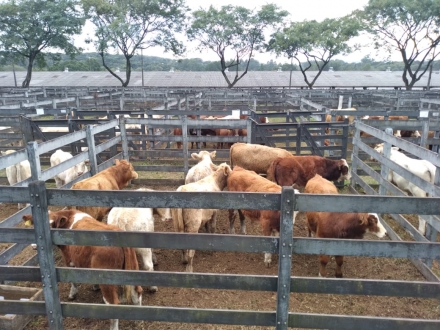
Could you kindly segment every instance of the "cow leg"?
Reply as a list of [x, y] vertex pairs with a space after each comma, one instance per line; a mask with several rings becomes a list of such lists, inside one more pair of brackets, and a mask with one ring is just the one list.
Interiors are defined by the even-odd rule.
[[[142, 266], [144, 270], [149, 271], [154, 271], [152, 252], [153, 251], [149, 248], [142, 248], [140, 249], [136, 249], [136, 251], [140, 253], [137, 254], [142, 263]], [[157, 286], [151, 286], [147, 289], [151, 292], [157, 292], [158, 290]]]
[[193, 272], [193, 261], [195, 253], [195, 250], [188, 250], [188, 263], [186, 267], [186, 272]]
[[[110, 319], [110, 330], [119, 330], [119, 320], [117, 319]], [[105, 297], [104, 293], [105, 291], [107, 295], [114, 296], [111, 292], [110, 290], [102, 288], [105, 286], [103, 285], [102, 284], [101, 289], [103, 293], [103, 299], [105, 303], [105, 304], [109, 305], [113, 303], [109, 302]], [[106, 285], [106, 287], [109, 287], [109, 285]], [[118, 304], [119, 302], [118, 298], [118, 303], [115, 304]], [[117, 294], [116, 297], [117, 299]]]
[[245, 235], [247, 234], [246, 231], [245, 217], [242, 211], [240, 210], [238, 210], [239, 217], [240, 221], [240, 234]]
[[335, 273], [335, 275], [337, 278], [341, 278], [343, 277], [342, 273], [343, 257], [344, 256], [335, 256], [336, 265], [337, 265]]
[[[274, 231], [273, 234], [268, 223], [268, 222], [260, 219], [260, 222], [262, 227], [262, 231], [264, 236], [277, 236]], [[272, 254], [270, 253], [264, 253], [264, 263], [266, 267], [270, 267], [272, 262]]]
[[69, 300], [73, 300], [75, 299], [78, 292], [77, 284], [75, 283], [71, 283], [71, 287], [68, 298]]
[[326, 277], [326, 265], [328, 264], [329, 260], [329, 256], [325, 255], [320, 255], [319, 258], [320, 266], [319, 273], [319, 277]]
[[217, 212], [214, 212], [214, 213], [209, 221], [206, 222], [206, 225], [207, 233], [215, 233], [216, 231], [216, 220]]
[[154, 266], [158, 265], [157, 257], [155, 253], [153, 251], [152, 255], [152, 259], [153, 263]]
[[235, 223], [235, 214], [233, 209], [229, 209], [228, 211], [229, 215], [230, 228], [229, 233], [231, 234], [235, 234], [234, 221]]
[[63, 180], [60, 179], [56, 177], [54, 177], [56, 183], [56, 187], [59, 188], [63, 186], [64, 184], [63, 185]]
[[425, 236], [426, 232], [426, 221], [419, 216], [418, 215], [419, 225], [418, 229], [420, 233], [424, 236]]

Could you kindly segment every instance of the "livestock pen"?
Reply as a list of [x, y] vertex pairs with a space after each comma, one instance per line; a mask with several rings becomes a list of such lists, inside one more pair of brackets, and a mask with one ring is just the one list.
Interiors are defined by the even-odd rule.
[[[439, 198], [426, 198], [375, 196], [294, 194], [292, 189], [284, 188], [281, 194], [229, 193], [199, 193], [116, 191], [88, 191], [61, 189], [47, 189], [44, 180], [55, 173], [55, 168], [50, 172], [39, 171], [38, 154], [77, 139], [86, 139], [89, 146], [89, 152], [76, 156], [72, 163], [81, 161], [88, 157], [97, 172], [111, 165], [110, 161], [97, 166], [96, 155], [122, 141], [122, 151], [113, 158], [127, 158], [129, 151], [123, 124], [120, 135], [102, 145], [94, 146], [93, 133], [124, 123], [122, 119], [74, 133], [75, 139], [71, 137], [47, 142], [42, 145], [28, 144], [28, 154], [34, 169], [29, 187], [0, 187], [0, 201], [10, 203], [30, 203], [35, 220], [35, 229], [14, 228], [10, 222], [1, 228], [1, 242], [24, 244], [37, 243], [38, 251], [37, 259], [40, 266], [0, 266], [0, 281], [20, 281], [41, 282], [45, 296], [45, 302], [0, 301], [0, 313], [46, 315], [48, 328], [62, 330], [65, 318], [115, 318], [166, 322], [273, 327], [284, 330], [288, 327], [338, 329], [368, 328], [395, 329], [415, 328], [436, 329], [440, 326], [439, 318], [428, 319], [371, 315], [365, 313], [348, 316], [335, 313], [319, 313], [324, 307], [299, 312], [293, 295], [298, 294], [370, 296], [411, 297], [415, 299], [438, 299], [440, 291], [440, 285], [434, 282], [378, 279], [338, 279], [297, 276], [298, 255], [332, 254], [338, 255], [439, 260], [440, 248], [439, 243], [429, 242], [361, 241], [356, 240], [314, 239], [294, 236], [292, 217], [295, 211], [365, 212], [414, 214], [421, 209], [428, 214], [438, 214]], [[281, 237], [270, 237], [217, 234], [201, 234], [100, 232], [49, 230], [46, 211], [53, 206], [61, 207], [74, 204], [80, 206], [163, 207], [281, 210]], [[180, 273], [175, 270], [162, 272], [112, 271], [58, 267], [54, 260], [52, 244], [83, 245], [105, 245], [147, 247], [170, 250], [188, 248], [207, 251], [218, 251], [251, 254], [260, 253], [254, 262], [263, 267], [261, 252], [278, 254], [278, 269], [272, 275], [237, 274], [233, 272]], [[233, 290], [275, 293], [273, 308], [268, 307], [258, 310], [228, 306], [221, 308], [206, 308], [202, 305], [194, 307], [177, 307], [170, 301], [167, 305], [141, 306], [110, 306], [101, 304], [69, 303], [61, 301], [58, 286], [61, 282], [135, 284], [147, 286], [155, 285], [161, 287], [206, 289], [223, 292]], [[57, 172], [73, 165], [65, 163]], [[17, 152], [15, 161], [24, 156]], [[317, 272], [316, 259], [313, 268]], [[155, 295], [160, 297], [161, 290]]]

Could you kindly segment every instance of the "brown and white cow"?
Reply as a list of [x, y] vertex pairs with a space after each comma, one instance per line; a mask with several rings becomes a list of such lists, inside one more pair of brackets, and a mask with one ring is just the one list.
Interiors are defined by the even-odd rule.
[[[131, 270], [139, 270], [138, 263], [135, 252], [133, 248], [108, 246], [92, 246], [62, 245], [58, 246], [62, 253], [66, 267], [72, 267], [98, 269]], [[105, 224], [94, 219], [87, 214], [76, 210], [62, 210], [55, 212], [49, 212], [49, 219], [51, 228], [56, 229], [91, 230], [103, 230], [120, 231], [118, 227]], [[120, 301], [117, 285], [105, 284], [99, 284], [103, 296], [103, 300], [107, 304], [119, 305]], [[125, 285], [123, 299], [136, 305], [142, 305], [142, 293], [143, 291], [141, 286]], [[75, 299], [78, 292], [77, 284], [72, 283], [69, 298], [71, 300]], [[118, 330], [118, 319], [111, 319], [110, 324], [110, 330]], [[32, 221], [32, 214], [23, 216], [24, 221]]]
[[294, 184], [304, 188], [308, 181], [316, 175], [314, 174], [318, 174], [330, 181], [350, 180], [351, 176], [346, 159], [334, 160], [319, 156], [289, 156], [291, 157], [278, 158], [273, 161], [267, 172], [267, 178], [281, 186], [291, 186]]
[[259, 174], [266, 174], [269, 167], [275, 158], [280, 157], [287, 157], [292, 155], [289, 151], [279, 148], [275, 148], [254, 144], [236, 143], [231, 146], [230, 151], [230, 160], [231, 168], [238, 166], [248, 170], [254, 171]]
[[[227, 180], [228, 191], [243, 192], [258, 192], [281, 193], [282, 187], [262, 177], [255, 172], [244, 169], [239, 166], [235, 166]], [[264, 236], [279, 236], [280, 226], [280, 211], [270, 210], [238, 210], [241, 226], [241, 234], [246, 234], [245, 222], [245, 218], [248, 218], [252, 221], [259, 221]], [[234, 210], [229, 210], [230, 232], [232, 235], [234, 232], [234, 227], [235, 217]], [[270, 253], [264, 253], [264, 262], [267, 267], [271, 266], [272, 259]], [[296, 213], [295, 213], [292, 220], [294, 221]]]
[[[134, 170], [132, 164], [125, 160], [120, 160], [116, 159], [114, 165], [98, 173], [91, 177], [78, 182], [73, 185], [71, 189], [96, 190], [120, 190], [127, 186], [131, 180], [138, 178], [138, 174]], [[87, 213], [93, 218], [98, 220], [102, 220], [106, 214], [110, 211], [111, 207], [104, 207], [80, 206], [76, 207], [71, 207]]]
[[[162, 221], [171, 221], [171, 212], [169, 208], [140, 208], [118, 207], [114, 207], [109, 213], [107, 217], [107, 224], [115, 226], [124, 231], [147, 232], [154, 232], [154, 213], [160, 216]], [[147, 271], [154, 271], [154, 261], [155, 257], [151, 248], [134, 248], [138, 259], [143, 269]], [[157, 286], [150, 286], [150, 291], [155, 292], [158, 290]], [[147, 188], [140, 188], [136, 191], [155, 191]]]
[[197, 153], [191, 153], [191, 157], [199, 162], [191, 168], [188, 172], [185, 179], [185, 185], [192, 182], [196, 182], [205, 177], [209, 175], [218, 168], [216, 165], [212, 163], [212, 159], [216, 157], [216, 151], [210, 152], [204, 150]]
[[[376, 213], [348, 213], [326, 212], [306, 212], [307, 221], [309, 236], [313, 236], [317, 238], [332, 238], [355, 239], [362, 239], [367, 232], [371, 233], [380, 238], [384, 237], [388, 233], [381, 223]], [[318, 175], [307, 182], [304, 193], [313, 194], [337, 194], [338, 192], [334, 184]], [[329, 261], [329, 255], [319, 255], [319, 261], [320, 265], [319, 270], [319, 276], [326, 277], [326, 266]], [[342, 278], [343, 256], [335, 256], [335, 260], [337, 265], [335, 272], [336, 277]]]
[[[174, 226], [176, 232], [184, 233], [197, 233], [202, 226], [206, 224], [207, 229], [210, 233], [214, 233], [216, 229], [216, 223], [217, 209], [185, 209], [179, 208], [177, 209], [171, 209]], [[208, 176], [196, 182], [186, 184], [178, 187], [177, 192], [221, 192], [226, 186], [226, 181], [228, 176], [231, 172], [231, 168], [225, 163], [223, 163], [218, 166], [217, 170]], [[186, 269], [187, 272], [193, 272], [193, 261], [195, 250], [182, 250], [182, 262], [187, 264]]]

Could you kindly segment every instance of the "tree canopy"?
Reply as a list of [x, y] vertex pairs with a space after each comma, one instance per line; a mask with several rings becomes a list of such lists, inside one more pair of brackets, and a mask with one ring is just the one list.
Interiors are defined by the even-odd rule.
[[433, 61], [439, 54], [439, 48], [440, 36], [439, 32], [440, 22], [440, 0], [370, 0], [368, 4], [363, 10], [356, 13], [366, 30], [374, 35], [375, 48], [385, 48], [389, 51], [397, 50], [401, 54], [404, 64], [404, 68], [402, 76], [403, 82], [409, 91], [414, 85], [426, 72]]
[[[83, 0], [85, 10], [96, 27], [96, 37], [95, 46], [101, 56], [103, 66], [125, 86], [129, 84], [131, 73], [131, 59], [137, 51], [151, 47], [160, 46], [167, 51], [171, 51], [176, 54], [182, 53], [184, 49], [183, 44], [176, 39], [175, 33], [181, 31], [187, 9], [184, 0], [118, 0]], [[106, 56], [111, 48], [124, 55], [126, 61], [125, 66], [125, 79], [118, 76], [115, 69], [107, 65]]]
[[[190, 28], [187, 32], [188, 38], [197, 42], [199, 50], [209, 50], [213, 51], [219, 56], [221, 71], [230, 89], [246, 74], [254, 52], [259, 50], [264, 44], [265, 38], [265, 33], [268, 28], [276, 28], [288, 14], [288, 12], [281, 10], [274, 4], [268, 4], [261, 7], [259, 11], [252, 10], [239, 6], [222, 6], [219, 10], [212, 6], [207, 10], [200, 9], [192, 13], [192, 23]], [[228, 76], [229, 67], [235, 70], [235, 75]], [[242, 63], [246, 63], [243, 71], [239, 75], [239, 68]]]
[[[279, 55], [283, 55], [290, 59], [294, 58], [297, 62], [305, 82], [312, 89], [314, 84], [326, 66], [335, 55], [348, 53], [352, 50], [348, 43], [350, 39], [358, 35], [360, 26], [355, 19], [348, 17], [344, 17], [339, 19], [326, 19], [321, 22], [314, 21], [292, 22], [290, 26], [272, 35], [272, 37], [267, 47], [268, 50], [272, 50]], [[307, 71], [311, 69], [319, 71], [314, 77], [307, 76]]]
[[83, 13], [80, 9], [79, 0], [42, 0], [38, 1], [28, 0], [9, 0], [5, 3], [0, 4], [0, 43], [3, 54], [10, 52], [14, 54], [27, 59], [27, 73], [26, 77], [22, 83], [22, 87], [29, 87], [32, 75], [34, 61], [40, 61], [44, 62], [45, 57], [43, 50], [52, 49], [60, 49], [69, 54], [73, 54], [79, 51], [73, 44], [71, 37], [80, 33], [85, 21]]

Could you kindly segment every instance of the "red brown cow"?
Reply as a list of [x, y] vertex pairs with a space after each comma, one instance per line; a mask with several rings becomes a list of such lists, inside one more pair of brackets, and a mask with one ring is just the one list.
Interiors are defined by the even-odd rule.
[[[98, 190], [120, 190], [127, 186], [131, 180], [138, 178], [138, 174], [134, 170], [133, 166], [128, 161], [115, 159], [115, 165], [108, 168], [98, 173], [91, 177], [78, 182], [73, 185], [71, 189]], [[102, 220], [106, 214], [110, 211], [111, 207], [73, 206], [70, 208], [73, 208], [88, 213], [93, 219]]]
[[[313, 236], [317, 238], [332, 238], [355, 239], [362, 239], [366, 233], [370, 232], [380, 238], [384, 237], [388, 233], [381, 223], [376, 213], [348, 213], [326, 212], [306, 212], [309, 237]], [[338, 194], [337, 190], [333, 183], [317, 175], [307, 183], [304, 192], [314, 194]], [[319, 270], [319, 276], [326, 277], [326, 266], [329, 261], [329, 255], [319, 255], [319, 261], [320, 265]], [[337, 265], [335, 272], [335, 276], [339, 278], [343, 277], [342, 272], [343, 256], [335, 256], [335, 260]]]
[[[243, 169], [239, 166], [235, 166], [233, 170], [227, 179], [228, 191], [245, 192], [266, 192], [281, 193], [282, 187], [262, 177], [255, 172]], [[241, 226], [241, 234], [246, 234], [245, 223], [244, 221], [246, 217], [253, 221], [259, 221], [264, 236], [279, 236], [280, 226], [280, 211], [268, 210], [238, 210]], [[235, 219], [234, 210], [229, 210], [230, 232], [232, 235], [234, 232], [234, 225]], [[270, 253], [264, 253], [264, 262], [267, 267], [269, 267], [272, 261]], [[292, 220], [293, 222], [295, 218], [295, 213]]]
[[[62, 253], [66, 266], [71, 267], [100, 269], [131, 270], [139, 270], [138, 263], [134, 249], [125, 247], [101, 246], [90, 246], [62, 245], [58, 246]], [[105, 224], [94, 219], [87, 214], [76, 210], [62, 210], [57, 212], [49, 212], [49, 219], [51, 228], [58, 229], [89, 230], [105, 230], [120, 231], [119, 227]], [[120, 303], [117, 285], [105, 284], [99, 284], [105, 304], [110, 304], [117, 305]], [[143, 290], [141, 286], [125, 285], [124, 288], [126, 302], [131, 302], [136, 305], [141, 305], [142, 301], [142, 294]], [[75, 299], [78, 292], [77, 284], [73, 283], [69, 294], [69, 300]], [[110, 330], [118, 330], [118, 319], [111, 319], [110, 326]], [[23, 215], [23, 220], [32, 222], [32, 215]]]
[[291, 157], [278, 158], [273, 161], [267, 172], [267, 179], [268, 179], [282, 186], [291, 186], [294, 184], [304, 188], [308, 181], [316, 175], [317, 173], [326, 179], [332, 181], [349, 180], [351, 176], [346, 159], [334, 160], [319, 156], [289, 156]]

